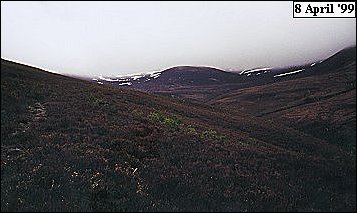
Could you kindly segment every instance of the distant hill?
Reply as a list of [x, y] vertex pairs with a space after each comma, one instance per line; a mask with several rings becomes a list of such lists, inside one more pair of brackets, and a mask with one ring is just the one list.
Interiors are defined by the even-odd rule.
[[242, 77], [236, 73], [228, 72], [214, 68], [208, 67], [180, 66], [174, 67], [161, 71], [157, 71], [149, 73], [138, 74], [128, 75], [113, 77], [105, 77], [99, 76], [98, 78], [92, 79], [95, 81], [113, 85], [114, 86], [128, 86], [132, 88], [150, 89], [157, 87], [163, 88], [166, 87], [195, 86], [210, 85], [225, 84], [234, 83], [238, 83], [243, 81]]
[[160, 76], [152, 81], [149, 82], [149, 84], [171, 85], [188, 86], [211, 85], [233, 83], [237, 83], [242, 81], [239, 75], [214, 68], [206, 67], [181, 66], [179, 67], [174, 67], [166, 70], [162, 72]]
[[156, 71], [149, 73], [138, 74], [119, 76], [100, 76], [92, 80], [100, 84], [107, 84], [120, 87], [128, 88], [169, 96], [187, 98], [201, 102], [206, 102], [218, 96], [229, 93], [231, 91], [279, 82], [311, 76], [325, 74], [328, 72], [336, 72], [340, 68], [347, 66], [354, 66], [356, 55], [356, 47], [351, 47], [340, 51], [327, 59], [308, 64], [283, 68], [257, 68], [236, 72], [229, 72], [215, 68], [207, 67], [180, 66], [161, 71]]
[[[1, 64], [1, 211], [8, 211], [356, 211], [356, 173], [355, 156], [323, 140], [277, 122], [243, 112], [177, 98], [169, 98], [66, 77], [8, 61], [2, 59]], [[178, 70], [173, 69], [171, 77]], [[211, 70], [214, 74], [220, 70]], [[221, 81], [225, 79], [214, 76]]]
[[338, 52], [332, 56], [323, 61], [319, 63], [316, 67], [320, 72], [336, 71], [340, 71], [340, 69], [346, 69], [350, 67], [353, 68], [353, 66], [356, 66], [356, 46], [354, 46], [342, 50]]

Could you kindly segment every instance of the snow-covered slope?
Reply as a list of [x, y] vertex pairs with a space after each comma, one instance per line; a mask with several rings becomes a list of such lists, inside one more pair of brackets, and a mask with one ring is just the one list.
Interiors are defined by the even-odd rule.
[[151, 71], [153, 72], [143, 73], [137, 73], [125, 75], [109, 76], [105, 76], [101, 75], [97, 78], [93, 78], [92, 80], [98, 82], [98, 84], [105, 84], [103, 83], [110, 84], [114, 84], [117, 86], [130, 86], [134, 84], [138, 84], [152, 80], [157, 78], [161, 75], [162, 71]]

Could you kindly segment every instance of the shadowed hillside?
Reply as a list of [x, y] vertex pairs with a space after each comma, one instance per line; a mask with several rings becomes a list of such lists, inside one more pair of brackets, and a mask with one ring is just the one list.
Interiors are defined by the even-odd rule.
[[2, 60], [1, 67], [1, 211], [263, 211], [356, 211], [356, 171], [355, 158], [337, 146], [279, 123], [238, 111], [230, 111], [217, 107], [191, 102], [181, 99], [172, 99], [71, 78], [42, 71], [38, 69]]

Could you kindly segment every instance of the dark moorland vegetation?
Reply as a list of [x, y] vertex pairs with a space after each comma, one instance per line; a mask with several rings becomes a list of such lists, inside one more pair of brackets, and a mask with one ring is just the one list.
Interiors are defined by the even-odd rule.
[[[233, 111], [237, 110], [255, 116], [281, 123], [305, 133], [312, 135], [329, 143], [337, 145], [352, 155], [356, 155], [356, 46], [343, 49], [325, 60], [309, 64], [277, 69], [273, 68], [268, 71], [261, 71], [243, 75], [207, 67], [189, 67], [185, 66], [171, 68], [161, 72], [160, 77], [139, 83], [135, 81], [128, 87], [155, 94], [188, 99], [202, 103], [213, 105], [228, 111]], [[276, 74], [288, 73], [295, 70], [303, 71], [294, 74], [276, 78]], [[116, 87], [116, 83], [108, 83]]]
[[26, 66], [2, 60], [1, 65], [1, 211], [356, 211], [356, 172], [355, 155], [337, 145], [277, 122], [237, 110], [224, 110], [220, 107], [188, 101], [183, 99], [173, 99], [89, 82], [46, 72]]
[[253, 115], [278, 122], [326, 141], [326, 142], [337, 145], [348, 152], [352, 155], [356, 156], [356, 47], [352, 47], [343, 50], [318, 65], [310, 72], [300, 77], [290, 76], [287, 80], [238, 90], [232, 90], [228, 93], [216, 97], [208, 101], [211, 104], [218, 105], [222, 107], [235, 108]]

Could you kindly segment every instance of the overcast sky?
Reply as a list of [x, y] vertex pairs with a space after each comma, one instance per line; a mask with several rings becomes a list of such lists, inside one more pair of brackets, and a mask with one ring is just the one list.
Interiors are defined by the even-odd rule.
[[325, 58], [345, 47], [356, 44], [356, 18], [338, 19], [292, 19], [292, 2], [5, 2], [1, 1], [1, 57], [23, 62], [61, 73], [69, 73], [79, 75], [111, 75], [144, 72], [180, 65], [202, 65], [228, 69], [241, 70], [258, 67], [275, 67], [306, 63]]

